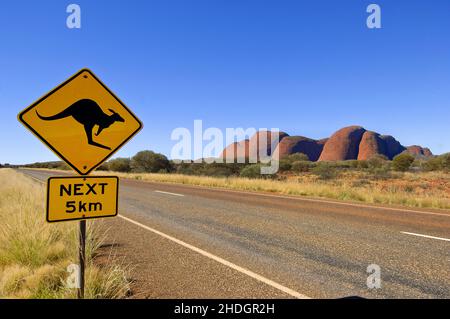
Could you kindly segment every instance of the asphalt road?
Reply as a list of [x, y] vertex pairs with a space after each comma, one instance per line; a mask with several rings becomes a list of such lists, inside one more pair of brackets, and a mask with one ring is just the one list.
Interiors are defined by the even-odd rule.
[[[397, 209], [335, 202], [212, 189], [182, 185], [154, 183], [120, 179], [120, 217], [105, 219], [103, 225], [109, 228], [107, 243], [113, 247], [108, 249], [132, 265], [135, 297], [150, 298], [339, 298], [353, 296], [368, 298], [450, 298], [450, 211]], [[367, 288], [367, 267], [373, 263], [380, 267], [381, 288]], [[56, 173], [36, 170], [20, 170], [26, 174], [43, 181]]]

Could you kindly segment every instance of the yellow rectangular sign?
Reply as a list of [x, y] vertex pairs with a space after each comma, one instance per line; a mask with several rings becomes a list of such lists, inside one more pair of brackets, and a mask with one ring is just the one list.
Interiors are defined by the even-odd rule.
[[47, 222], [55, 222], [117, 216], [118, 211], [118, 187], [119, 181], [118, 177], [112, 176], [79, 176], [69, 177], [49, 177], [47, 185]]

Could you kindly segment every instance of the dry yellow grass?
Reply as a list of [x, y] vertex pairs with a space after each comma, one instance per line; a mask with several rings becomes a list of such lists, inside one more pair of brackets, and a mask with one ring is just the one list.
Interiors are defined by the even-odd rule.
[[450, 172], [408, 172], [404, 173], [396, 172], [391, 173], [391, 177], [387, 179], [378, 179], [368, 172], [351, 170], [346, 172], [342, 172], [335, 178], [328, 180], [323, 180], [310, 173], [284, 176], [284, 180], [260, 179], [253, 179], [238, 177], [215, 177], [174, 174], [144, 173], [130, 173], [95, 171], [94, 174], [101, 175], [115, 175], [120, 177], [153, 182], [172, 183], [246, 191], [270, 192], [271, 193], [301, 196], [377, 204], [395, 205], [408, 207], [446, 209], [450, 209]]
[[294, 175], [286, 176], [286, 180], [254, 179], [235, 177], [226, 178], [172, 174], [128, 173], [106, 172], [96, 172], [96, 174], [111, 174], [126, 178], [157, 182], [174, 183], [248, 191], [272, 192], [272, 193], [350, 201], [424, 208], [450, 209], [450, 174], [439, 172], [415, 173], [395, 173], [393, 177], [388, 179], [373, 179], [369, 173], [351, 171], [347, 173], [342, 173], [336, 178], [329, 180], [322, 180], [311, 174]]
[[[66, 269], [69, 264], [77, 263], [78, 235], [77, 223], [66, 223], [48, 224], [45, 220], [45, 191], [44, 186], [10, 169], [0, 169], [0, 225], [0, 298], [72, 298], [76, 296], [76, 290], [67, 288], [65, 283], [68, 276]], [[89, 222], [87, 249], [86, 292], [86, 298], [117, 298], [124, 297], [129, 289], [125, 270], [112, 259], [110, 266], [100, 270], [93, 262], [92, 258], [101, 241], [99, 229]]]

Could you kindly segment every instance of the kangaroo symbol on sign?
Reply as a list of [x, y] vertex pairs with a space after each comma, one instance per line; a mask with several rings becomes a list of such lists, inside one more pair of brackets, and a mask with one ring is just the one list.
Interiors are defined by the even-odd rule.
[[90, 99], [83, 99], [74, 103], [58, 114], [51, 116], [42, 116], [36, 111], [37, 116], [41, 119], [47, 121], [51, 121], [65, 118], [71, 116], [78, 122], [83, 125], [86, 133], [88, 144], [101, 148], [110, 150], [111, 148], [93, 141], [92, 137], [94, 126], [98, 124], [98, 129], [94, 136], [98, 136], [102, 131], [102, 130], [107, 128], [116, 122], [125, 122], [125, 120], [117, 113], [113, 110], [109, 109], [112, 114], [108, 115], [104, 113], [98, 104], [94, 101]]

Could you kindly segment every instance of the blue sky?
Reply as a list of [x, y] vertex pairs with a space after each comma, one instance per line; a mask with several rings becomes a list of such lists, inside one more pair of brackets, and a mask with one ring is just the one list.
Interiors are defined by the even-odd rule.
[[[257, 127], [277, 127], [290, 134], [319, 138], [326, 137], [342, 126], [357, 124], [380, 133], [393, 135], [405, 145], [416, 144], [428, 146], [436, 153], [450, 152], [450, 0], [420, 1], [370, 1], [356, 0], [338, 1], [236, 0], [56, 1], [9, 1], [0, 4], [0, 63], [2, 72], [0, 78], [0, 162], [21, 163], [58, 159], [16, 120], [17, 113], [83, 67], [92, 69], [144, 122], [144, 130], [115, 155], [130, 156], [143, 149], [151, 149], [168, 155], [175, 142], [170, 140], [171, 131], [178, 126], [192, 129], [194, 119], [202, 119], [204, 127]], [[382, 11], [382, 29], [375, 30], [366, 28], [366, 6], [371, 3], [380, 4]], [[71, 3], [80, 4], [82, 12], [82, 28], [78, 30], [66, 28], [66, 6]]]

